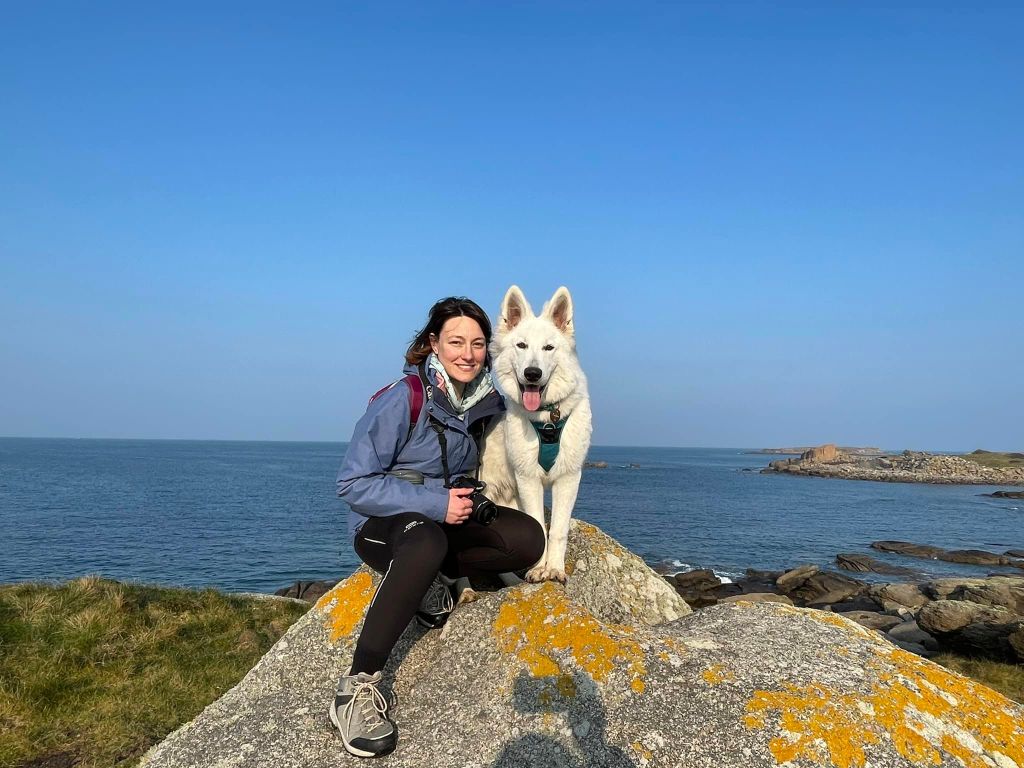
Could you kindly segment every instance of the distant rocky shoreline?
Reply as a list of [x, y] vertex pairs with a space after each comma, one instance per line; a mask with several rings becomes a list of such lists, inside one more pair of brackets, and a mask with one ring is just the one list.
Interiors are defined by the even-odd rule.
[[997, 467], [984, 465], [961, 456], [905, 451], [901, 454], [868, 455], [846, 453], [831, 443], [806, 451], [796, 458], [773, 461], [761, 473], [782, 473], [807, 476], [892, 482], [946, 484], [1013, 485], [1024, 486], [1024, 466]]
[[[758, 455], [789, 455], [798, 456], [812, 450], [815, 446], [767, 448], [748, 451], [747, 454]], [[868, 456], [883, 456], [887, 453], [878, 447], [865, 447], [839, 446], [837, 450], [847, 455]]]

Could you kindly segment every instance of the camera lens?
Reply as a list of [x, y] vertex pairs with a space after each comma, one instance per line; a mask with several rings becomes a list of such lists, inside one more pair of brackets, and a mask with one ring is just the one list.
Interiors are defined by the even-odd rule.
[[497, 506], [490, 500], [478, 492], [476, 492], [470, 496], [473, 501], [473, 510], [471, 514], [472, 519], [482, 525], [489, 525], [497, 518], [498, 514]]

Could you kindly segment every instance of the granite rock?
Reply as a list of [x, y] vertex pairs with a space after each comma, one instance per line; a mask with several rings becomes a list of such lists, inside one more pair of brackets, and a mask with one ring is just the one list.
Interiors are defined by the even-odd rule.
[[[575, 524], [571, 536], [574, 570], [566, 587], [553, 583], [520, 586], [486, 594], [458, 608], [442, 631], [425, 632], [414, 624], [405, 632], [385, 672], [385, 691], [397, 704], [392, 712], [400, 733], [398, 750], [374, 763], [385, 768], [456, 766], [462, 768], [680, 766], [691, 768], [776, 768], [782, 764], [890, 768], [917, 766], [1024, 765], [1024, 709], [992, 690], [893, 646], [878, 634], [838, 615], [774, 603], [726, 602], [690, 615], [650, 581], [670, 586], [653, 572], [636, 569], [622, 548], [590, 526]], [[340, 768], [367, 764], [347, 755], [327, 723], [326, 712], [337, 678], [347, 665], [377, 578], [361, 568], [318, 601], [234, 688], [146, 754], [142, 768], [257, 768]], [[582, 581], [591, 567], [602, 571], [587, 584]], [[628, 593], [627, 598], [608, 599], [607, 591]]]

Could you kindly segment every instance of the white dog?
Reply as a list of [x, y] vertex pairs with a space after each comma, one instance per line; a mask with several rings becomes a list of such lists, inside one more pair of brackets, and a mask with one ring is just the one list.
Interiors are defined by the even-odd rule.
[[[546, 529], [545, 553], [527, 574], [528, 581], [556, 580], [565, 583], [565, 557], [568, 528], [592, 434], [592, 419], [586, 378], [578, 363], [575, 346], [572, 299], [566, 287], [560, 287], [536, 317], [519, 287], [513, 285], [506, 293], [491, 346], [492, 364], [496, 381], [506, 398], [507, 412], [488, 430], [481, 457], [481, 479], [488, 483], [485, 494], [497, 504], [516, 508], [530, 515]], [[545, 527], [544, 490], [551, 487], [551, 529]]]

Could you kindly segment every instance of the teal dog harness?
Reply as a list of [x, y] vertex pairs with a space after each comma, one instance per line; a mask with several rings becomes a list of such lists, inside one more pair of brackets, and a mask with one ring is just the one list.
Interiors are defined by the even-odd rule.
[[531, 422], [538, 435], [539, 443], [538, 462], [546, 473], [550, 471], [557, 458], [559, 452], [561, 432], [567, 421], [568, 417], [560, 418], [557, 406], [551, 409], [550, 422], [544, 423]]

